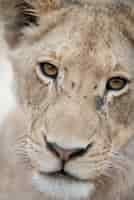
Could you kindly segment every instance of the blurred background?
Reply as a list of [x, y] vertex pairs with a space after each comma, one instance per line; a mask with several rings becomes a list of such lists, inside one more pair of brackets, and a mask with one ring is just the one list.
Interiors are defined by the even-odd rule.
[[3, 47], [0, 54], [0, 125], [5, 118], [8, 113], [12, 109], [15, 104], [15, 100], [13, 96], [12, 87], [12, 76], [13, 78], [12, 72], [11, 65], [8, 59], [7, 58], [6, 54]]
[[12, 109], [15, 104], [15, 100], [13, 96], [12, 89], [12, 77], [13, 77], [11, 65], [7, 57], [7, 48], [8, 50], [4, 37], [4, 29], [2, 24], [0, 22], [0, 126], [1, 124], [10, 110]]

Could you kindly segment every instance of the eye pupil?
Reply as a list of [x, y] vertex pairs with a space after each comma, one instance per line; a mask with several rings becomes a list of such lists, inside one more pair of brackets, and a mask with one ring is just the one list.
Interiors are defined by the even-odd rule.
[[122, 89], [126, 86], [127, 82], [127, 79], [119, 77], [115, 77], [111, 78], [109, 81], [108, 79], [107, 85], [106, 89], [107, 87], [107, 90], [116, 90], [117, 91]]
[[40, 68], [42, 73], [46, 76], [53, 79], [56, 79], [58, 74], [58, 70], [56, 66], [52, 64], [48, 63], [40, 63]]

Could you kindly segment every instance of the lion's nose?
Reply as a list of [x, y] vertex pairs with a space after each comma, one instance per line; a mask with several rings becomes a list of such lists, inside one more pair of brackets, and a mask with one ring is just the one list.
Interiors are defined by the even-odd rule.
[[88, 147], [87, 148], [83, 148], [69, 149], [65, 149], [61, 147], [55, 143], [53, 143], [46, 141], [47, 147], [50, 151], [60, 158], [61, 160], [66, 161], [71, 160], [69, 159], [74, 158], [80, 156], [81, 156], [86, 152]]

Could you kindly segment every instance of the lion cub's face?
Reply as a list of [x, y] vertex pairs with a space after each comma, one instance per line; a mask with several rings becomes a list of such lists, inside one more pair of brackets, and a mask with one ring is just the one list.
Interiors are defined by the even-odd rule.
[[16, 81], [17, 79], [17, 90], [19, 101], [24, 109], [26, 114], [28, 131], [24, 150], [32, 165], [33, 173], [33, 180], [38, 186], [40, 190], [59, 196], [69, 195], [76, 199], [89, 196], [95, 188], [95, 183], [100, 181], [100, 177], [110, 175], [111, 168], [116, 170], [120, 153], [127, 144], [133, 133], [134, 105], [134, 84], [133, 80], [134, 74], [133, 68], [134, 64], [134, 53], [130, 38], [128, 39], [116, 20], [115, 16], [108, 16], [108, 9], [102, 8], [97, 13], [95, 7], [80, 7], [74, 6], [71, 8], [52, 12], [46, 16], [42, 16], [39, 25], [33, 29], [28, 29], [25, 37], [25, 41], [21, 42], [12, 55]]

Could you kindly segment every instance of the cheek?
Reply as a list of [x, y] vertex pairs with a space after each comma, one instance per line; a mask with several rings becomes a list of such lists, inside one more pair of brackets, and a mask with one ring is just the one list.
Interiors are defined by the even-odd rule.
[[115, 124], [124, 126], [125, 127], [132, 125], [134, 117], [134, 98], [130, 95], [132, 94], [128, 94], [128, 95], [117, 98], [115, 98], [111, 104], [109, 106], [109, 115], [112, 120]]
[[123, 145], [127, 144], [127, 143], [133, 135], [134, 123], [133, 124], [134, 118], [134, 98], [130, 95], [132, 94], [127, 94], [129, 95], [124, 96], [114, 99], [113, 103], [110, 105], [109, 106], [109, 115], [111, 124], [110, 125], [112, 137], [112, 142], [116, 148], [116, 149], [120, 149]]
[[44, 101], [47, 96], [48, 92], [48, 88], [49, 86], [48, 84], [44, 84], [39, 81], [36, 75], [35, 73], [34, 75], [34, 71], [28, 79], [26, 84], [27, 96], [28, 99], [27, 99], [31, 105], [36, 106], [40, 105]]
[[17, 84], [16, 82], [17, 88], [17, 94], [19, 103], [21, 103], [21, 105], [25, 105], [27, 110], [29, 109], [27, 108], [33, 108], [37, 110], [38, 109], [47, 101], [47, 97], [49, 96], [48, 91], [49, 93], [49, 84], [42, 83], [38, 78], [34, 70], [24, 75], [26, 76], [18, 78], [17, 79]]

